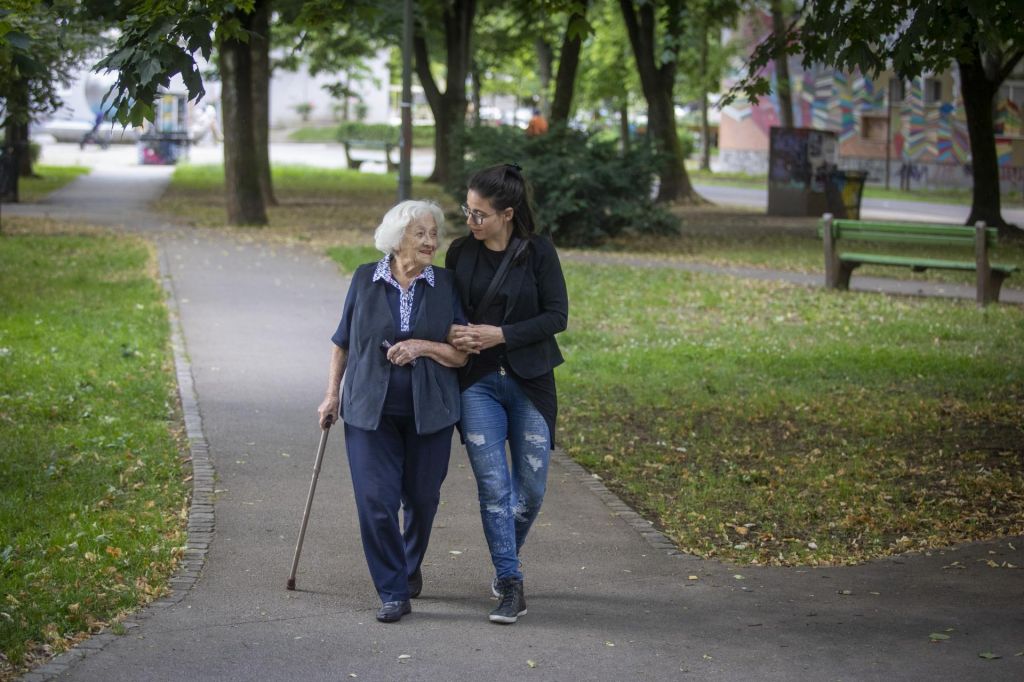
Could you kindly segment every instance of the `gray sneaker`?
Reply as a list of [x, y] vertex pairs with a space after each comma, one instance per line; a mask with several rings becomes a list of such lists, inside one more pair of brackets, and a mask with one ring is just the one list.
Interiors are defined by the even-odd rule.
[[506, 578], [498, 581], [498, 589], [500, 593], [499, 606], [490, 613], [489, 620], [496, 623], [505, 624], [512, 624], [517, 622], [519, 616], [525, 615], [527, 611], [523, 582], [512, 578]]

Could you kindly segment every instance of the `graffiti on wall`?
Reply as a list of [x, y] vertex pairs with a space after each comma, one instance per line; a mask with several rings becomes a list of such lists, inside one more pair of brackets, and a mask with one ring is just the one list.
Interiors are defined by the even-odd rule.
[[[862, 134], [861, 121], [864, 114], [882, 118], [888, 114], [887, 89], [861, 74], [849, 75], [820, 65], [803, 70], [791, 63], [791, 72], [797, 75], [793, 80], [794, 124], [799, 127], [836, 131], [841, 144]], [[893, 129], [892, 148], [896, 159], [909, 167], [924, 164], [947, 164], [960, 167], [970, 163], [970, 145], [965, 114], [954, 86], [951, 101], [926, 102], [924, 77], [918, 77], [906, 83], [904, 100], [894, 108], [894, 117], [898, 121]], [[768, 137], [771, 127], [779, 124], [777, 99], [774, 95], [760, 99], [757, 106], [735, 103], [728, 114], [739, 120], [747, 119]], [[1021, 106], [1005, 98], [996, 104], [995, 127], [998, 136], [1024, 136]], [[997, 154], [1000, 167], [1011, 167], [1020, 163], [1012, 157], [1010, 143], [997, 141]]]

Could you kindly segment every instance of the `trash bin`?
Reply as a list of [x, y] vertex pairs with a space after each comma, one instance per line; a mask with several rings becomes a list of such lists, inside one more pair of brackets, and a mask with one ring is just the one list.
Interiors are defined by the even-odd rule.
[[860, 220], [860, 208], [863, 189], [868, 175], [867, 171], [835, 170], [830, 173], [826, 187], [826, 204], [833, 217]]
[[189, 141], [188, 132], [181, 131], [165, 132], [147, 131], [140, 136], [137, 145], [140, 165], [175, 165], [180, 158], [187, 156]]

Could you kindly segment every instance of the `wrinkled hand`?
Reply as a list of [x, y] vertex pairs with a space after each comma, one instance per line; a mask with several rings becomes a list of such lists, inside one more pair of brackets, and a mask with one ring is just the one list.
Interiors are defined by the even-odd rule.
[[412, 364], [419, 357], [424, 354], [425, 348], [425, 343], [419, 339], [409, 339], [392, 345], [387, 352], [387, 357], [393, 364], [400, 365]]
[[339, 408], [340, 405], [338, 396], [327, 395], [324, 399], [318, 409], [319, 424], [321, 429], [327, 429], [338, 420]]
[[450, 330], [448, 340], [450, 344], [460, 351], [476, 354], [483, 350], [503, 344], [505, 340], [501, 327], [489, 325], [476, 325], [472, 324], [467, 326], [453, 325]]

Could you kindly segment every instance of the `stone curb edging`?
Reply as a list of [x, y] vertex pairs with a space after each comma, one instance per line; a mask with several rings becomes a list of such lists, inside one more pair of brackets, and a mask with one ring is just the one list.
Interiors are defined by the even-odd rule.
[[[169, 580], [170, 594], [148, 604], [121, 622], [121, 626], [128, 630], [138, 627], [154, 610], [168, 607], [181, 602], [197, 581], [203, 567], [215, 531], [214, 497], [215, 493], [214, 484], [215, 471], [209, 456], [209, 447], [204, 435], [190, 362], [185, 347], [177, 302], [165, 254], [161, 251], [159, 257], [160, 275], [166, 296], [176, 377], [192, 465], [192, 495], [189, 510], [186, 547], [178, 568]], [[80, 660], [103, 649], [120, 636], [114, 633], [107, 627], [41, 666], [20, 677], [20, 682], [48, 682], [57, 678]]]
[[551, 458], [577, 481], [592, 492], [607, 506], [614, 516], [622, 519], [638, 533], [654, 549], [673, 557], [689, 557], [693, 556], [683, 552], [663, 533], [654, 528], [653, 523], [642, 516], [606, 487], [599, 476], [589, 473], [579, 464], [573, 460], [560, 449], [556, 448], [551, 454]]

